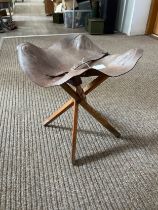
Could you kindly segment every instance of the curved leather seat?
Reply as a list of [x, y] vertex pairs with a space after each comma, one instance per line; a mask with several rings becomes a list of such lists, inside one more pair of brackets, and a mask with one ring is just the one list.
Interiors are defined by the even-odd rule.
[[83, 35], [78, 35], [69, 35], [61, 41], [55, 42], [52, 46], [47, 49], [43, 49], [32, 44], [27, 42], [21, 44], [17, 46], [18, 52], [18, 57], [20, 65], [22, 69], [28, 76], [32, 81], [41, 86], [46, 87], [57, 85], [60, 85], [71, 80], [73, 81], [73, 85], [78, 85], [77, 83], [75, 84], [75, 78], [80, 77], [87, 76], [91, 76], [98, 75], [102, 73], [112, 77], [121, 75], [128, 72], [133, 68], [140, 57], [142, 56], [143, 52], [141, 49], [132, 49], [120, 55], [110, 55], [106, 52], [104, 52], [95, 45], [87, 36]]

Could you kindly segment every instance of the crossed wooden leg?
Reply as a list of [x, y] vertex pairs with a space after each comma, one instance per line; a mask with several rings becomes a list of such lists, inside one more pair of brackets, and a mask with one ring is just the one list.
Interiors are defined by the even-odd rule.
[[[74, 99], [72, 98], [70, 99], [61, 107], [56, 111], [52, 113], [49, 117], [44, 120], [43, 125], [46, 126], [49, 124], [62, 114], [66, 111], [73, 106], [74, 102]], [[105, 75], [101, 75], [103, 76], [98, 76], [98, 77], [88, 84], [83, 88], [84, 94], [86, 95], [92, 91], [102, 83], [109, 77]]]
[[47, 125], [50, 123], [66, 111], [71, 107], [73, 106], [74, 107], [73, 118], [72, 140], [72, 162], [73, 164], [75, 160], [76, 146], [77, 129], [78, 115], [78, 106], [79, 104], [89, 113], [99, 122], [114, 135], [117, 137], [120, 137], [120, 133], [113, 127], [109, 124], [107, 120], [102, 114], [95, 110], [92, 106], [87, 103], [85, 96], [93, 90], [104, 81], [109, 77], [105, 75], [100, 75], [102, 76], [99, 76], [91, 82], [83, 89], [79, 86], [76, 89], [76, 91], [70, 86], [67, 84], [66, 83], [61, 85], [62, 87], [72, 98], [69, 100], [61, 107], [59, 109], [53, 113], [44, 121], [43, 125]]

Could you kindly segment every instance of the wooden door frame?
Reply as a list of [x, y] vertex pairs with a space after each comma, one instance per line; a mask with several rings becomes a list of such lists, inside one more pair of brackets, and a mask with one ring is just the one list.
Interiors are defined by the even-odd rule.
[[158, 0], [152, 0], [150, 9], [148, 18], [146, 30], [145, 34], [152, 34], [154, 29], [155, 24], [158, 10]]

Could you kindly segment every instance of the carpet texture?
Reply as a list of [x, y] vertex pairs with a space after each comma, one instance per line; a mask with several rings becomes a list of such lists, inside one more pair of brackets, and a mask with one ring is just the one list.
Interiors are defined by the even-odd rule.
[[[88, 96], [88, 101], [99, 111], [107, 117], [113, 126], [121, 132], [122, 136], [119, 140], [116, 138], [99, 124], [80, 107], [79, 116], [79, 123], [77, 141], [77, 166], [71, 165], [71, 143], [72, 109], [67, 112], [47, 127], [42, 126], [42, 120], [66, 101], [69, 97], [60, 87], [46, 88], [39, 87], [32, 83], [21, 71], [17, 59], [16, 46], [23, 41], [28, 41], [41, 47], [49, 47], [53, 41], [60, 38], [56, 36], [48, 37], [39, 37], [4, 39], [0, 53], [0, 117], [1, 121], [0, 126], [0, 210], [30, 210], [43, 209], [78, 210], [83, 209], [132, 210], [139, 209], [154, 210], [158, 209], [158, 88], [158, 65], [157, 60], [158, 42], [150, 37], [144, 36], [130, 37], [115, 35], [111, 36], [95, 36], [89, 37], [107, 52], [112, 53], [120, 53], [131, 48], [139, 47], [144, 49], [144, 55], [135, 68], [127, 74], [117, 78], [111, 78], [106, 81]], [[90, 81], [87, 78], [85, 82]]]

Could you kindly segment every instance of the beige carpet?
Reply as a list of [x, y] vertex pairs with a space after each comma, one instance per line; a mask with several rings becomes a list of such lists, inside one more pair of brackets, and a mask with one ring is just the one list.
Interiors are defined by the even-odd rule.
[[108, 210], [133, 210], [137, 209], [150, 210], [158, 209], [158, 65], [157, 60], [158, 44], [157, 40], [144, 36], [130, 37], [114, 35], [112, 36], [92, 36], [91, 38], [101, 47], [110, 53], [119, 53], [130, 48], [140, 47], [144, 49], [144, 56], [139, 62], [135, 69], [127, 74], [117, 78], [111, 78], [88, 96], [88, 101], [108, 118], [111, 123], [121, 132], [122, 137], [117, 139], [87, 114], [84, 110], [80, 108], [79, 117], [79, 129], [77, 141], [77, 166], [72, 166], [70, 157], [71, 149], [71, 138], [72, 116], [71, 110], [60, 117], [48, 127], [43, 127], [41, 123], [43, 119], [59, 106], [65, 102], [68, 97], [60, 87], [44, 89], [35, 85], [21, 72], [17, 60], [16, 45], [24, 41], [28, 41], [42, 47], [47, 47], [59, 37], [54, 36], [50, 37], [39, 37], [4, 39], [0, 53], [0, 117], [1, 121], [0, 126], [0, 210], [39, 210], [43, 209], [56, 210], [85, 210], [83, 209]]

